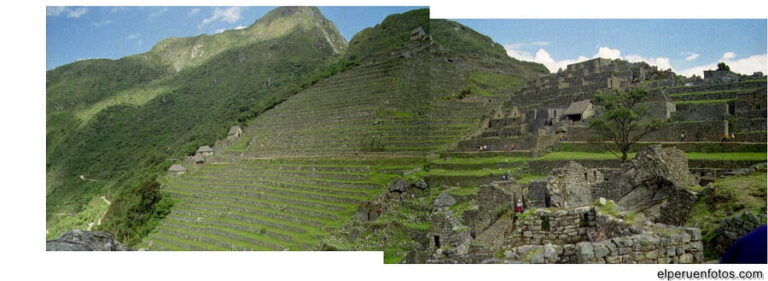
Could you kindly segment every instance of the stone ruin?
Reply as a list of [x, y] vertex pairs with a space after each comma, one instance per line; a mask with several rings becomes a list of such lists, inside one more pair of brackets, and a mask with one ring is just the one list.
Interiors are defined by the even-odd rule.
[[615, 200], [624, 211], [639, 212], [657, 222], [676, 225], [681, 225], [697, 198], [697, 194], [688, 187], [698, 185], [698, 177], [690, 172], [686, 153], [676, 148], [663, 148], [659, 145], [646, 147], [637, 153], [636, 157], [623, 165], [618, 171], [607, 171], [595, 168], [586, 168], [573, 160], [565, 166], [554, 169], [553, 173], [544, 181], [535, 181], [528, 184], [525, 199], [531, 207], [547, 207], [570, 208], [586, 206], [600, 198]]
[[635, 158], [623, 166], [622, 170], [617, 177], [601, 187], [609, 190], [604, 193], [604, 197], [615, 200], [621, 208], [627, 211], [641, 212], [655, 221], [678, 225], [682, 224], [687, 216], [690, 209], [697, 199], [697, 194], [687, 188], [698, 185], [698, 178], [689, 171], [687, 155], [682, 151], [676, 148], [663, 148], [659, 145], [653, 145], [638, 152]]
[[515, 242], [505, 249], [501, 262], [546, 263], [607, 263], [612, 264], [625, 263], [699, 263], [703, 261], [703, 247], [700, 230], [696, 228], [684, 228], [652, 223], [642, 224], [632, 223], [598, 212], [596, 207], [582, 207], [571, 209], [537, 209], [518, 222], [518, 226], [510, 240]]
[[572, 161], [564, 167], [554, 170], [552, 174], [547, 178], [546, 191], [544, 201], [544, 207], [552, 207], [569, 208], [585, 206], [591, 204], [594, 200], [591, 193], [591, 187], [604, 181], [603, 173], [597, 169], [590, 169], [586, 168], [574, 161]]

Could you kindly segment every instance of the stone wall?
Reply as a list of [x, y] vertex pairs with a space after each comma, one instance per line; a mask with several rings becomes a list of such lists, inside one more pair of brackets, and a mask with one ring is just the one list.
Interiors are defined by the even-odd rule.
[[574, 161], [570, 161], [568, 164], [560, 168], [555, 169], [547, 179], [547, 193], [550, 199], [549, 202], [552, 207], [556, 207], [569, 208], [585, 206], [592, 203], [591, 186], [604, 181], [603, 173], [596, 169], [592, 169], [586, 168]]
[[703, 262], [703, 248], [700, 230], [696, 228], [679, 228], [667, 233], [663, 232], [638, 234], [624, 237], [617, 237], [597, 242], [582, 242], [575, 244], [576, 263], [598, 263], [619, 264], [635, 263], [686, 264]]
[[[625, 194], [630, 190], [626, 190], [626, 188], [616, 184], [614, 181], [605, 181], [595, 184], [591, 190], [592, 198], [598, 198], [602, 197], [611, 200], [617, 201]], [[604, 176], [609, 179], [615, 179], [620, 175], [621, 171], [617, 169], [613, 169], [609, 170], [603, 170]]]
[[[553, 170], [564, 166], [568, 164], [571, 160], [545, 160], [541, 161], [528, 161], [528, 167], [530, 172], [538, 174], [550, 174]], [[586, 168], [591, 168], [599, 169], [604, 172], [607, 169], [616, 169], [621, 166], [621, 162], [617, 159], [611, 159], [609, 160], [579, 160], [578, 163]]]
[[516, 236], [515, 245], [543, 245], [549, 243], [561, 245], [564, 244], [570, 244], [586, 240], [587, 231], [594, 229], [595, 223], [595, 211], [593, 207], [583, 207], [564, 210], [539, 209], [528, 211], [527, 215], [520, 219], [517, 223], [517, 227], [513, 235]]
[[721, 222], [719, 226], [711, 233], [706, 234], [708, 238], [706, 242], [709, 254], [715, 256], [722, 256], [729, 246], [738, 239], [747, 234], [766, 222], [765, 215], [760, 216], [756, 216], [751, 213], [743, 213], [741, 214], [730, 217]]
[[743, 132], [760, 131], [765, 132], [768, 128], [768, 123], [765, 118], [753, 118], [749, 119], [733, 119], [729, 121], [732, 128], [731, 129], [732, 132]]
[[724, 120], [730, 116], [728, 103], [707, 103], [703, 104], [682, 104], [676, 106], [676, 112], [672, 116], [672, 121], [701, 120]]
[[[659, 130], [648, 135], [641, 140], [646, 141], [679, 141], [681, 133], [686, 135], [686, 141], [720, 141], [722, 136], [723, 132], [729, 132], [728, 127], [728, 122], [724, 120], [712, 120], [710, 121], [683, 122], [669, 123]], [[589, 128], [583, 127], [572, 127], [568, 129], [568, 141], [590, 141], [593, 135]]]
[[[640, 227], [610, 216], [599, 214], [594, 218], [594, 208], [579, 208], [571, 214], [564, 210], [551, 212], [552, 215], [558, 211], [563, 232], [570, 233], [563, 236], [567, 242], [570, 237], [572, 242], [563, 244], [556, 243], [562, 241], [544, 240], [546, 236], [535, 230], [526, 230], [531, 233], [521, 239], [527, 243], [513, 245], [504, 252], [504, 259], [508, 262], [541, 263], [606, 263], [610, 264], [653, 263], [703, 263], [703, 248], [701, 232], [698, 228], [689, 228], [673, 227], [661, 224], [644, 225]], [[553, 217], [544, 213], [536, 212], [523, 220], [525, 227], [537, 229], [535, 222], [543, 217]], [[598, 229], [605, 235], [599, 240], [592, 241], [583, 236], [579, 241], [575, 232], [585, 232], [584, 236], [594, 229]], [[592, 220], [586, 222], [591, 226], [587, 227], [580, 224], [576, 226], [574, 214], [591, 216]], [[540, 239], [533, 239], [536, 234], [540, 235]]]
[[683, 225], [687, 221], [690, 211], [698, 199], [698, 194], [683, 188], [676, 188], [678, 189], [669, 190], [667, 196], [666, 200], [660, 207], [660, 215], [654, 220], [655, 222], [673, 225]]
[[643, 118], [643, 120], [647, 120], [658, 119], [665, 120], [670, 119], [673, 114], [677, 111], [675, 104], [668, 101], [653, 101], [640, 104], [640, 105], [646, 108], [646, 114]]
[[547, 190], [546, 188], [547, 184], [547, 180], [539, 180], [537, 181], [533, 181], [528, 184], [528, 191], [527, 195], [528, 207], [542, 208], [546, 207], [547, 202]]
[[465, 256], [469, 250], [471, 239], [469, 228], [460, 223], [454, 213], [447, 208], [441, 207], [434, 211], [430, 216], [431, 228], [428, 235], [429, 241], [428, 252], [433, 253], [432, 257], [426, 262], [430, 263], [440, 263], [453, 262], [457, 256]]

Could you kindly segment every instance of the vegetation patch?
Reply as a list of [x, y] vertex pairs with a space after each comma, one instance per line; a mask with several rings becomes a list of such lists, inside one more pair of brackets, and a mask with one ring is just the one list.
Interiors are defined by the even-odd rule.
[[708, 99], [696, 100], [678, 101], [674, 101], [675, 105], [695, 104], [703, 104], [720, 103], [724, 103], [731, 102], [736, 100], [735, 98], [731, 98], [729, 99]]
[[712, 183], [700, 193], [700, 198], [693, 207], [688, 218], [687, 225], [695, 227], [701, 228], [704, 235], [713, 230], [724, 220], [728, 217], [745, 212], [752, 212], [756, 214], [764, 214], [766, 211], [766, 187], [768, 184], [765, 172], [757, 172], [752, 174], [743, 176], [733, 176], [719, 179]]

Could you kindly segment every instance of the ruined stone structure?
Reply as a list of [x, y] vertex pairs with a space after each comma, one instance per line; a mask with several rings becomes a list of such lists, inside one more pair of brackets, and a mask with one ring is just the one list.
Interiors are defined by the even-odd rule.
[[567, 210], [552, 210], [540, 209], [533, 212], [519, 222], [520, 226], [516, 233], [518, 243], [504, 251], [504, 260], [530, 263], [699, 263], [703, 261], [703, 248], [700, 229], [694, 228], [686, 228], [672, 227], [661, 224], [635, 225], [613, 217], [595, 212], [595, 207], [585, 207]]
[[[636, 157], [623, 167], [622, 171], [617, 178], [611, 179], [611, 183], [601, 186], [609, 189], [600, 195], [609, 195], [607, 198], [616, 200], [621, 207], [628, 211], [641, 211], [650, 217], [663, 222], [680, 224], [695, 200], [696, 194], [686, 188], [699, 184], [696, 176], [690, 173], [686, 154], [681, 150], [674, 148], [663, 148], [658, 145], [648, 147], [639, 152]], [[622, 194], [620, 198], [614, 198], [615, 194]], [[610, 190], [613, 186], [618, 190]]]
[[[570, 208], [588, 205], [594, 201], [592, 197], [591, 187], [604, 181], [603, 173], [597, 169], [589, 169], [584, 167], [576, 162], [572, 161], [564, 167], [554, 170], [547, 180], [544, 202], [544, 207], [553, 207]], [[539, 197], [537, 201], [542, 201]]]
[[551, 243], [560, 245], [573, 243], [588, 240], [587, 232], [595, 229], [595, 211], [593, 207], [581, 207], [572, 209], [562, 210], [536, 209], [518, 222], [514, 235], [516, 236], [515, 245], [542, 245]]

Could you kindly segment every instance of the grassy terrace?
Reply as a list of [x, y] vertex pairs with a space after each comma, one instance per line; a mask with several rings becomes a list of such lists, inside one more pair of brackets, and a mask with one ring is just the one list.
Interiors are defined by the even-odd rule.
[[674, 94], [669, 94], [669, 97], [673, 98], [677, 97], [692, 96], [702, 96], [718, 94], [731, 94], [748, 93], [757, 90], [761, 88], [747, 88], [745, 89], [720, 90], [712, 91], [689, 92], [676, 93]]
[[[767, 153], [761, 152], [737, 152], [715, 153], [709, 153], [687, 152], [688, 158], [690, 160], [718, 160], [739, 161], [766, 160]], [[532, 160], [534, 161], [547, 161], [570, 160], [613, 160], [617, 159], [614, 155], [608, 152], [553, 152]], [[631, 159], [635, 156], [635, 153], [629, 153], [628, 157]]]
[[713, 99], [693, 100], [679, 101], [675, 101], [673, 102], [677, 105], [692, 104], [702, 104], [721, 103], [725, 103], [737, 100], [735, 98], [731, 98], [729, 99]]
[[390, 169], [411, 169], [423, 162], [420, 158], [407, 158], [371, 158], [306, 158], [261, 160], [257, 159], [245, 159], [233, 164], [205, 165], [193, 173], [175, 177], [169, 176], [162, 179], [163, 191], [170, 194], [179, 201], [174, 207], [171, 214], [139, 245], [154, 250], [303, 250], [316, 249], [327, 234], [340, 227], [350, 219], [360, 203], [383, 191], [395, 175], [385, 173]]

